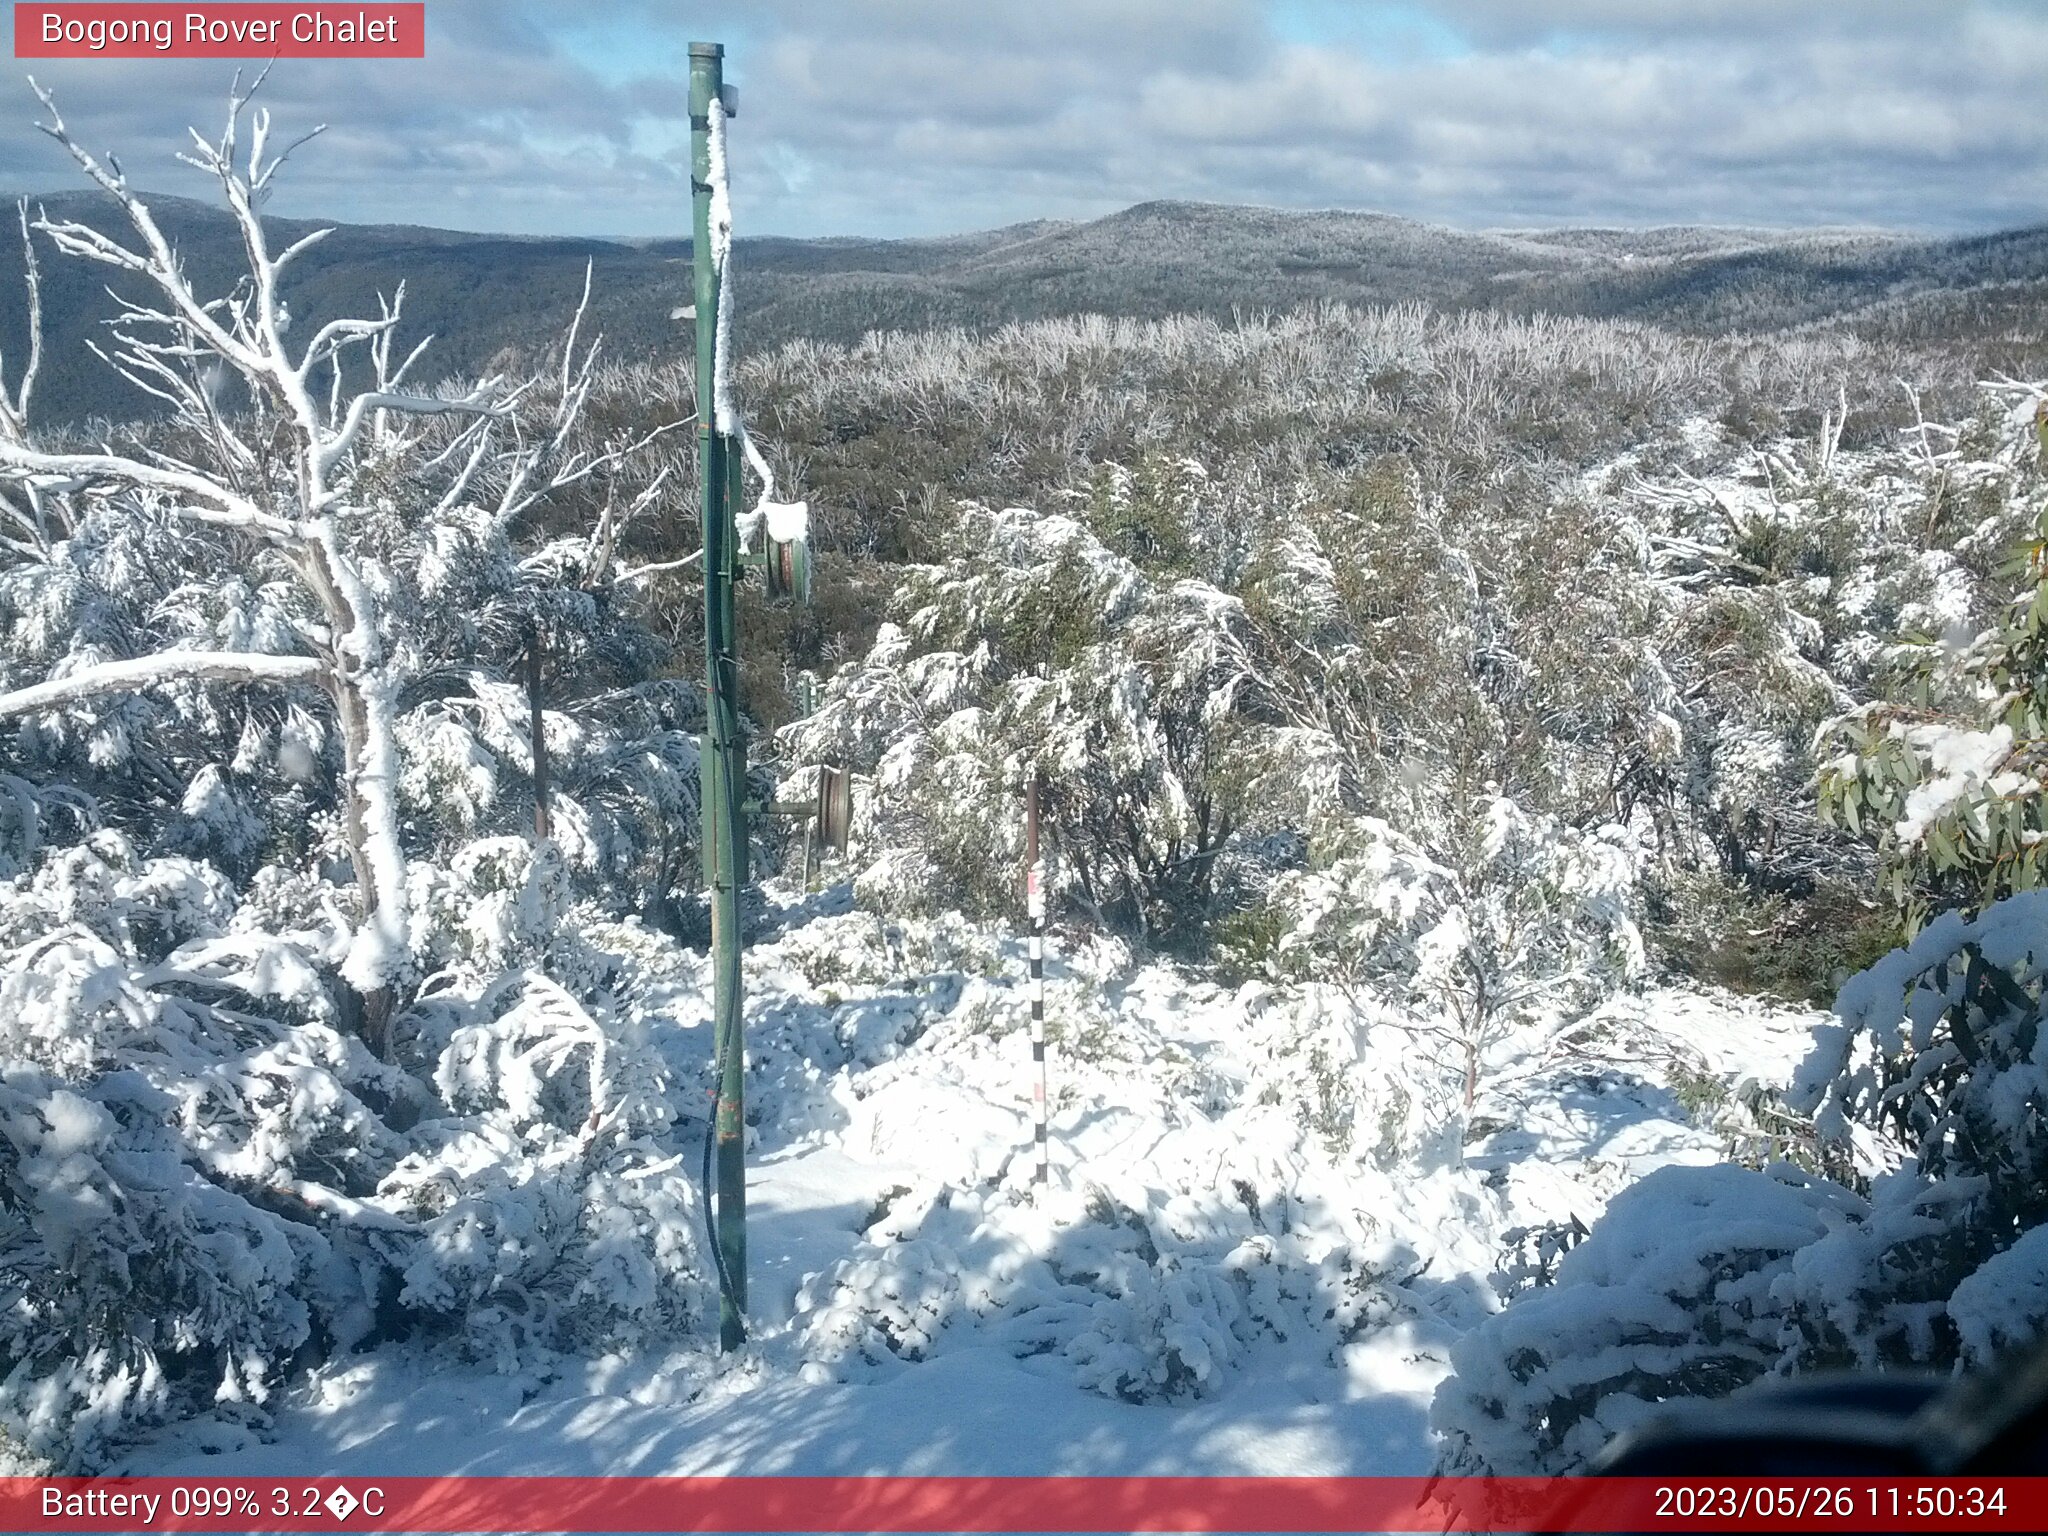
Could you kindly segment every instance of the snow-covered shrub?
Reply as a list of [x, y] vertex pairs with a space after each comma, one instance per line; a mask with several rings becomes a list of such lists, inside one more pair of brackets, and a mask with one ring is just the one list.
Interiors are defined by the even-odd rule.
[[10, 1299], [0, 1329], [0, 1411], [12, 1436], [32, 1454], [60, 1467], [90, 1466], [96, 1453], [124, 1432], [194, 1401], [194, 1384], [172, 1378], [199, 1365], [205, 1372], [198, 1392], [215, 1401], [263, 1400], [275, 1375], [311, 1337], [319, 1319], [305, 1298], [327, 1266], [331, 1248], [315, 1231], [277, 1217], [220, 1187], [192, 1165], [170, 1121], [177, 1106], [136, 1071], [107, 1075], [81, 1093], [33, 1070], [11, 1069], [0, 1075], [0, 1284]]
[[[323, 1021], [332, 1011], [306, 950], [335, 935], [236, 934], [232, 886], [212, 868], [179, 858], [144, 860], [122, 834], [103, 830], [76, 847], [48, 849], [38, 869], [0, 889], [0, 1267], [11, 1299], [0, 1325], [0, 1418], [30, 1451], [60, 1465], [85, 1465], [106, 1440], [175, 1406], [173, 1393], [262, 1398], [268, 1381], [329, 1319], [334, 1303], [319, 1283], [331, 1256], [326, 1238], [249, 1198], [288, 1186], [301, 1168], [340, 1188], [365, 1192], [396, 1142], [362, 1098], [401, 1099], [395, 1073]], [[241, 999], [247, 1012], [214, 1007], [223, 994]]]
[[[1642, 942], [1629, 912], [1635, 862], [1624, 831], [1616, 826], [1585, 834], [1493, 794], [1479, 805], [1474, 826], [1439, 863], [1381, 822], [1363, 818], [1331, 829], [1319, 867], [1283, 878], [1270, 898], [1294, 923], [1276, 946], [1275, 964], [1284, 973], [1372, 990], [1406, 1010], [1423, 1045], [1461, 1079], [1463, 1104], [1470, 1110], [1489, 1051], [1547, 1020], [1553, 1037], [1643, 968]], [[1516, 1039], [1516, 1052], [1527, 1055], [1533, 1043]]]
[[999, 1344], [1021, 1357], [1063, 1358], [1081, 1388], [1132, 1402], [1185, 1400], [1214, 1392], [1259, 1336], [1284, 1338], [1326, 1300], [1316, 1269], [1283, 1263], [1280, 1247], [1239, 1193], [1174, 1194], [1132, 1186], [1121, 1197], [1105, 1189], [1047, 1192], [1028, 1204], [1010, 1193], [931, 1187], [905, 1194], [868, 1230], [865, 1250], [808, 1279], [796, 1300], [808, 1374], [821, 1379], [862, 1379], [926, 1359], [963, 1334]]
[[[136, 1424], [217, 1401], [259, 1403], [299, 1354], [348, 1348], [392, 1325], [386, 1299], [396, 1299], [408, 1328], [457, 1332], [489, 1360], [687, 1329], [701, 1309], [693, 1193], [670, 1133], [668, 1077], [637, 1008], [599, 989], [583, 1002], [538, 970], [446, 973], [440, 989], [398, 1017], [401, 1063], [385, 1064], [337, 1026], [349, 995], [333, 975], [349, 931], [330, 890], [312, 881], [310, 913], [289, 878], [258, 879], [242, 901], [219, 872], [184, 858], [144, 859], [120, 833], [102, 830], [77, 847], [47, 849], [37, 870], [0, 887], [0, 1268], [13, 1303], [0, 1319], [0, 1421], [30, 1451], [59, 1465], [86, 1466]], [[531, 959], [591, 972], [576, 942], [562, 939]]]
[[856, 848], [856, 889], [889, 911], [1012, 911], [1018, 903], [1023, 787], [1033, 771], [1044, 774], [1052, 891], [1126, 929], [1169, 940], [1200, 926], [1214, 882], [1216, 861], [1238, 818], [1230, 756], [1236, 695], [1245, 675], [1228, 642], [1242, 615], [1235, 600], [1199, 581], [1155, 582], [1070, 518], [965, 505], [944, 534], [951, 558], [910, 572], [894, 600], [899, 622], [884, 626], [867, 655], [835, 676], [817, 713], [784, 731], [784, 752], [797, 762], [839, 762], [864, 776], [869, 804]]
[[[2040, 1025], [2044, 976], [2048, 976], [2048, 893], [2029, 892], [1995, 903], [1973, 922], [1944, 913], [1904, 947], [1851, 981], [1836, 1004], [1840, 1022], [1823, 1030], [1795, 1085], [1794, 1103], [1813, 1114], [1823, 1142], [1837, 1147], [1855, 1175], [1878, 1174], [1873, 1225], [1859, 1253], [1844, 1255], [1842, 1273], [1860, 1302], [1834, 1323], [1843, 1343], [1863, 1360], [1948, 1360], [1967, 1339], [1974, 1351], [1986, 1347], [1985, 1329], [1946, 1314], [1949, 1301], [1965, 1284], [1963, 1310], [1979, 1314], [1997, 1287], [1990, 1276], [2014, 1276], [2017, 1266], [2005, 1255], [2048, 1221], [2048, 1051]], [[2009, 1335], [2019, 1324], [2016, 1310], [1999, 1327]], [[2033, 1327], [2048, 1326], [2048, 1311], [2034, 1312]], [[2029, 1293], [2013, 1290], [2014, 1307]]]
[[1329, 1156], [1380, 1170], [1453, 1165], [1457, 1162], [1463, 1117], [1458, 1075], [1415, 1048], [1414, 1017], [1396, 1002], [1367, 988], [1319, 983], [1279, 986], [1251, 981], [1237, 995], [1248, 1025], [1267, 1034], [1269, 1043], [1246, 1085], [1259, 1102], [1276, 1106]]
[[908, 977], [954, 971], [986, 975], [998, 972], [1002, 963], [997, 943], [987, 929], [973, 924], [955, 912], [943, 912], [931, 917], [887, 918], [873, 911], [855, 911], [814, 920], [778, 942], [777, 955], [815, 985], [846, 984], [875, 985]]
[[1560, 1260], [1590, 1234], [1580, 1218], [1573, 1216], [1564, 1221], [1552, 1221], [1533, 1226], [1511, 1228], [1502, 1234], [1501, 1266], [1489, 1278], [1504, 1302], [1523, 1291], [1553, 1283]]
[[629, 1344], [686, 1336], [705, 1314], [707, 1299], [696, 1250], [701, 1214], [682, 1154], [656, 1159], [654, 1143], [559, 1131], [515, 1137], [488, 1122], [407, 1157], [387, 1178], [381, 1193], [387, 1202], [419, 1211], [418, 1235], [399, 1274], [398, 1304], [453, 1330], [467, 1354], [502, 1369], [513, 1370], [564, 1350], [588, 1354]]
[[2048, 873], [2042, 846], [2048, 825], [2036, 771], [2048, 732], [2048, 565], [2041, 554], [2048, 535], [2048, 469], [2039, 460], [2033, 422], [2048, 385], [2005, 385], [1987, 391], [1994, 413], [1991, 440], [1965, 449], [1963, 433], [1950, 432], [1952, 446], [1938, 454], [1928, 447], [1926, 473], [1938, 513], [1943, 499], [1973, 502], [1977, 524], [1957, 546], [2018, 547], [1996, 589], [2006, 594], [2000, 619], [1983, 628], [1973, 582], [1957, 556], [1934, 551], [1920, 560], [1918, 591], [1896, 611], [1895, 633], [1880, 654], [1886, 693], [1831, 720], [1821, 733], [1820, 748], [1837, 752], [1819, 771], [1821, 807], [1838, 825], [1877, 844], [1887, 884], [1910, 929], [1944, 906], [1981, 903], [2042, 885]]
[[2038, 1341], [2048, 1323], [2048, 1224], [2028, 1229], [2008, 1248], [1992, 1256], [1959, 1283], [1947, 1303], [1948, 1320], [1955, 1330], [1963, 1359], [1976, 1370], [1995, 1369], [2015, 1352]]
[[1580, 1467], [1614, 1435], [1639, 1423], [1666, 1397], [1722, 1395], [1774, 1370], [1787, 1358], [1789, 1323], [1776, 1292], [1804, 1248], [1863, 1215], [1864, 1203], [1850, 1191], [1782, 1165], [1762, 1173], [1728, 1166], [1663, 1168], [1616, 1195], [1587, 1238], [1558, 1260], [1554, 1282], [1528, 1290], [1452, 1347], [1453, 1376], [1439, 1389], [1432, 1411], [1443, 1471], [1503, 1475], [1567, 1472]]
[[1448, 1467], [1501, 1473], [1570, 1470], [1668, 1396], [1724, 1394], [1760, 1377], [1828, 1366], [1991, 1364], [2000, 1352], [2048, 1330], [2048, 1288], [2040, 1281], [2041, 1233], [2048, 1228], [2048, 1055], [2040, 1025], [2043, 979], [2048, 973], [2048, 894], [2030, 891], [1995, 904], [1974, 922], [1950, 912], [1848, 984], [1801, 1070], [1790, 1102], [1814, 1116], [1818, 1139], [1840, 1181], [1789, 1167], [1661, 1170], [1617, 1196], [1585, 1242], [1558, 1262], [1554, 1283], [1529, 1291], [1461, 1342], [1434, 1411]]
[[1090, 486], [1086, 509], [1088, 526], [1109, 550], [1130, 560], [1155, 580], [1191, 576], [1228, 581], [1244, 563], [1251, 530], [1246, 519], [1224, 504], [1207, 469], [1196, 457], [1149, 453], [1129, 467], [1115, 463], [1099, 466]]

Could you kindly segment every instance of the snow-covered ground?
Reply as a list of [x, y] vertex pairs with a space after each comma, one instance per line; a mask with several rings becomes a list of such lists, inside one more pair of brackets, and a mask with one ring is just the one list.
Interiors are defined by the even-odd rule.
[[[1584, 1046], [1543, 1059], [1524, 1041], [1490, 1063], [1459, 1150], [1457, 1094], [1394, 1025], [1357, 1026], [1341, 997], [1253, 984], [1231, 989], [1097, 941], [1064, 946], [1048, 970], [1054, 1168], [1049, 1188], [1031, 1188], [1029, 1031], [1021, 945], [963, 922], [892, 924], [850, 909], [841, 894], [770, 912], [749, 957], [750, 1115], [749, 1251], [753, 1341], [730, 1360], [692, 1346], [501, 1374], [410, 1345], [340, 1359], [295, 1385], [266, 1424], [224, 1417], [180, 1424], [128, 1454], [125, 1471], [181, 1473], [1421, 1473], [1433, 1456], [1427, 1412], [1453, 1340], [1494, 1308], [1511, 1230], [1592, 1221], [1616, 1190], [1659, 1165], [1723, 1159], [1729, 1138], [1709, 1125], [1718, 1086], [1787, 1081], [1822, 1015], [1667, 987], [1611, 1004]], [[705, 966], [679, 950], [673, 981], [641, 1001], [682, 1081], [705, 1081]]]

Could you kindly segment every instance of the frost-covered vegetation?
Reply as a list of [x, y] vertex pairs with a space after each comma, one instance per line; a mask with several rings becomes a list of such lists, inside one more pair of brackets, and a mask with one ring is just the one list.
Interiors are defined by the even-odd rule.
[[[663, 473], [634, 463], [659, 433], [600, 447], [578, 425], [594, 376], [593, 345], [568, 336], [555, 377], [409, 394], [396, 297], [380, 316], [289, 338], [282, 286], [303, 243], [272, 253], [253, 209], [280, 160], [266, 152], [267, 118], [237, 106], [225, 137], [199, 154], [248, 231], [248, 276], [225, 297], [195, 294], [152, 218], [118, 171], [73, 152], [130, 217], [127, 243], [62, 220], [35, 225], [62, 255], [112, 267], [138, 295], [107, 351], [112, 366], [177, 409], [161, 433], [51, 443], [33, 428], [35, 355], [22, 360], [0, 418], [5, 747], [0, 749], [0, 1129], [0, 1352], [8, 1442], [60, 1465], [85, 1465], [137, 1423], [207, 1402], [260, 1404], [290, 1367], [396, 1333], [446, 1334], [488, 1359], [687, 1330], [700, 1305], [691, 1184], [672, 1145], [676, 1074], [647, 1035], [646, 996], [662, 982], [666, 941], [619, 915], [619, 888], [671, 881], [695, 795], [694, 698], [651, 675], [655, 642], [614, 603], [611, 521], [644, 503]], [[519, 533], [550, 497], [600, 476], [610, 496], [594, 533], [542, 542]], [[545, 709], [512, 679], [533, 633], [576, 693]], [[535, 739], [554, 761], [548, 840], [532, 841]], [[342, 381], [349, 352], [368, 354], [364, 387]]]
[[1451, 1353], [1456, 1374], [1437, 1397], [1445, 1466], [1460, 1471], [1571, 1471], [1670, 1396], [1719, 1395], [1761, 1379], [1821, 1367], [1955, 1366], [1997, 1371], [2048, 1327], [2043, 1234], [2048, 1227], [2048, 1071], [2040, 1046], [2041, 975], [2048, 948], [2048, 901], [2035, 891], [1999, 902], [1971, 923], [1951, 911], [1842, 989], [1837, 1022], [1820, 1028], [1789, 1099], [1816, 1119], [1821, 1172], [1780, 1162], [1759, 1171], [1730, 1166], [1662, 1169], [1621, 1193], [1584, 1241], [1559, 1261], [1549, 1283], [1464, 1336]]
[[[1426, 1397], [1452, 1468], [1572, 1467], [1660, 1399], [1832, 1363], [1980, 1363], [2040, 1330], [2044, 1178], [2039, 775], [2044, 478], [2039, 386], [1980, 382], [2004, 346], [1835, 329], [1703, 337], [1601, 321], [1335, 306], [1237, 319], [1082, 320], [777, 349], [735, 379], [781, 482], [809, 494], [825, 554], [811, 611], [742, 596], [759, 799], [807, 794], [821, 763], [855, 774], [854, 840], [806, 893], [765, 831], [749, 966], [749, 1126], [782, 1169], [836, 1169], [862, 1210], [763, 1282], [750, 1364], [824, 1391], [982, 1352], [1111, 1401], [1217, 1403], [1262, 1359], [1339, 1373], [1340, 1394]], [[30, 313], [48, 260], [107, 267], [129, 303], [102, 361], [168, 410], [136, 427], [50, 428], [35, 408], [36, 354], [10, 358], [0, 412], [0, 1256], [0, 1457], [96, 1467], [157, 1421], [198, 1416], [213, 1444], [269, 1433], [281, 1389], [385, 1346], [528, 1373], [580, 1358], [668, 1360], [684, 1382], [712, 1373], [698, 1232], [707, 974], [696, 895], [697, 693], [688, 378], [678, 366], [605, 366], [582, 314], [533, 376], [416, 389], [397, 295], [376, 317], [291, 328], [294, 243], [273, 250], [256, 207], [274, 171], [264, 117], [241, 112], [201, 154], [246, 239], [247, 274], [202, 294], [119, 171], [74, 150], [126, 231], [23, 214]], [[1033, 1193], [1022, 1143], [1021, 793], [1041, 780], [1057, 956], [1051, 998], [1056, 1188]]]

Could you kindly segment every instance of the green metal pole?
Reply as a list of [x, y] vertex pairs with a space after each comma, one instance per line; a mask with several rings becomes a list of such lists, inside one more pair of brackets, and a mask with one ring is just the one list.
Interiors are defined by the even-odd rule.
[[698, 434], [704, 569], [707, 738], [699, 763], [704, 873], [711, 900], [714, 995], [714, 1048], [719, 1069], [715, 1117], [715, 1226], [721, 1281], [720, 1332], [722, 1350], [735, 1350], [745, 1339], [746, 1279], [744, 1139], [744, 1045], [740, 1007], [739, 886], [745, 876], [744, 745], [739, 726], [732, 586], [737, 568], [731, 494], [736, 446], [718, 432], [714, 406], [719, 277], [712, 254], [709, 118], [712, 103], [721, 99], [723, 47], [715, 43], [690, 44], [693, 195], [693, 254], [696, 319]]

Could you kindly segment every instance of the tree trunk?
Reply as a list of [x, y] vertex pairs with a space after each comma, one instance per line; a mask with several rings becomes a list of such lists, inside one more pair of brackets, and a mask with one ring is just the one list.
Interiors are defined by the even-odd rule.
[[[395, 909], [402, 936], [407, 896], [396, 815], [396, 757], [389, 700], [380, 693], [382, 659], [372, 596], [335, 543], [331, 524], [322, 519], [301, 548], [299, 567], [325, 611], [332, 639], [329, 691], [342, 737], [345, 764], [339, 789], [344, 835], [361, 901], [360, 921], [344, 974], [360, 1001], [359, 1033], [380, 1061], [392, 1059], [391, 1021], [396, 1002], [392, 986], [389, 923], [387, 908]], [[359, 964], [358, 946], [373, 935], [372, 965]]]
[[[370, 812], [362, 787], [369, 747], [369, 709], [343, 667], [337, 667], [332, 694], [344, 749], [344, 768], [339, 788], [343, 830], [362, 906], [361, 921], [366, 926], [376, 920], [381, 898], [370, 848]], [[356, 1016], [360, 1037], [381, 1062], [391, 1060], [390, 1023], [394, 1000], [389, 985], [357, 990], [359, 1009]]]

